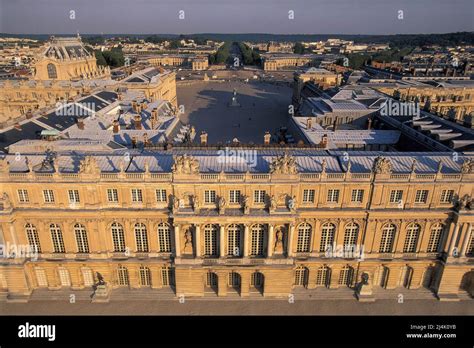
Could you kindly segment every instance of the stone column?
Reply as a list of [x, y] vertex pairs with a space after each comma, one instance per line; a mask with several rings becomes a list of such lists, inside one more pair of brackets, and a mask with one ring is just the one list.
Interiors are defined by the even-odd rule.
[[248, 248], [249, 240], [249, 226], [247, 225], [245, 225], [244, 230], [244, 238], [243, 247], [244, 257], [248, 257], [249, 252]]
[[219, 245], [220, 251], [220, 257], [225, 257], [225, 229], [224, 225], [220, 225], [220, 235], [219, 233], [220, 239]]
[[287, 249], [287, 253], [289, 257], [293, 257], [294, 256], [293, 247], [294, 233], [295, 229], [295, 225], [294, 224], [290, 224], [289, 227], [288, 244]]
[[180, 236], [180, 226], [178, 225], [174, 225], [174, 241], [175, 255], [176, 257], [180, 257], [181, 255]]
[[274, 239], [274, 226], [271, 224], [269, 224], [268, 227], [268, 233], [267, 252], [267, 257], [271, 257], [273, 255]]
[[466, 256], [467, 249], [470, 243], [472, 230], [472, 225], [470, 222], [468, 225], [468, 228], [465, 234], [464, 240], [463, 242], [461, 251], [460, 256]]
[[162, 288], [161, 275], [161, 269], [156, 266], [152, 267], [150, 267], [151, 279], [151, 288], [156, 289]]
[[195, 225], [195, 253], [196, 257], [201, 257], [201, 236], [200, 225]]
[[453, 234], [451, 238], [449, 247], [448, 252], [448, 256], [453, 256], [454, 249], [455, 247], [458, 234], [460, 227], [459, 223], [456, 223], [456, 225]]
[[227, 296], [227, 273], [223, 272], [218, 272], [218, 295], [219, 297], [223, 296]]

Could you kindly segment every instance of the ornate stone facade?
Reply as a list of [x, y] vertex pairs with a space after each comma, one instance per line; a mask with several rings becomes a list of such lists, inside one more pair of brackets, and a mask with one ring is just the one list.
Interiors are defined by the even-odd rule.
[[[0, 242], [7, 246], [29, 246], [40, 253], [3, 259], [0, 268], [0, 287], [9, 299], [26, 299], [37, 288], [90, 290], [100, 274], [111, 292], [120, 287], [156, 289], [157, 299], [166, 288], [174, 291], [177, 296], [240, 295], [286, 296], [320, 287], [328, 291], [341, 287], [355, 288], [362, 280], [362, 274], [367, 274], [376, 297], [386, 289], [403, 288], [407, 291], [424, 288], [432, 290], [440, 299], [455, 300], [471, 289], [474, 215], [470, 203], [474, 174], [462, 170], [462, 162], [448, 171], [438, 172], [436, 160], [430, 173], [412, 173], [409, 163], [400, 173], [400, 161], [393, 155], [388, 159], [351, 156], [352, 171], [336, 170], [334, 157], [309, 156], [305, 159], [289, 154], [258, 158], [276, 169], [269, 173], [260, 170], [237, 172], [231, 168], [221, 172], [208, 171], [215, 154], [201, 150], [202, 154], [190, 156], [177, 152], [155, 154], [141, 160], [136, 156], [133, 167], [114, 157], [56, 157], [53, 171], [40, 166], [45, 156], [34, 156], [18, 161], [11, 155], [0, 163]], [[291, 179], [278, 173], [282, 167], [294, 168], [295, 161], [302, 170], [291, 170]], [[361, 163], [368, 163], [368, 172], [360, 172]], [[306, 163], [319, 163], [314, 171]], [[450, 156], [446, 155], [445, 166], [449, 166]]]

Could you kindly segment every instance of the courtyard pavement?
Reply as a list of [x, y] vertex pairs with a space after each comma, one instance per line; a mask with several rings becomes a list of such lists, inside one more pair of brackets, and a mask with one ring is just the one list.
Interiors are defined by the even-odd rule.
[[0, 303], [0, 315], [436, 315], [474, 315], [474, 301], [446, 302], [441, 302], [437, 300], [405, 300], [402, 304], [395, 300], [384, 299], [369, 303], [361, 303], [355, 300], [301, 300], [297, 299], [292, 303], [285, 299], [270, 299], [264, 300], [242, 299], [185, 299], [182, 304], [177, 297], [173, 300], [150, 300], [118, 301], [112, 300], [108, 303], [92, 303], [88, 301], [78, 301], [71, 303], [65, 300], [61, 301], [41, 300], [24, 303]]
[[[185, 112], [179, 116], [184, 123], [189, 123], [196, 128], [198, 137], [202, 130], [208, 132], [208, 142], [214, 144], [219, 142], [224, 143], [230, 142], [235, 138], [244, 143], [252, 142], [258, 144], [263, 144], [263, 138], [266, 130], [273, 134], [282, 126], [288, 126], [288, 108], [291, 103], [292, 89], [288, 86], [256, 81], [243, 82], [238, 80], [221, 82], [212, 81], [178, 81], [177, 88], [178, 105], [184, 105]], [[231, 100], [234, 88], [237, 90], [237, 99], [242, 107], [229, 107], [228, 105]]]

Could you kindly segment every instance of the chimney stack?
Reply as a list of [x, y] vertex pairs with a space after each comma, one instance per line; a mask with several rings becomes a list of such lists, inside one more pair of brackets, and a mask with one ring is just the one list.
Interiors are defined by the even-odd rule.
[[369, 117], [367, 120], [367, 130], [370, 130], [372, 125], [372, 119]]
[[206, 146], [207, 144], [208, 138], [208, 134], [204, 131], [202, 131], [200, 137], [201, 145]]
[[136, 136], [133, 136], [132, 139], [132, 148], [136, 148], [137, 146], [137, 140]]
[[113, 123], [113, 133], [116, 134], [118, 133], [120, 128], [119, 123], [119, 121], [118, 120], [114, 120]]
[[312, 118], [308, 117], [310, 118], [307, 118], [306, 126], [307, 130], [311, 130], [312, 128]]
[[266, 130], [264, 137], [264, 143], [265, 145], [269, 145], [270, 143], [271, 138], [271, 134], [267, 131]]
[[139, 115], [135, 115], [134, 118], [134, 127], [136, 130], [140, 130], [142, 127], [141, 120], [141, 116]]
[[143, 140], [144, 146], [146, 146], [150, 145], [150, 141], [149, 140], [148, 135], [149, 134], [145, 133], [143, 135]]
[[77, 121], [77, 125], [78, 129], [83, 130], [84, 130], [84, 119], [82, 118], [78, 118]]
[[29, 109], [26, 114], [26, 118], [29, 119], [31, 119], [33, 117], [33, 113], [32, 113], [31, 109]]
[[324, 134], [321, 139], [320, 146], [325, 149], [329, 148], [328, 147], [328, 135], [326, 134]]
[[132, 108], [133, 111], [137, 112], [137, 104], [136, 100], [132, 100], [131, 104]]

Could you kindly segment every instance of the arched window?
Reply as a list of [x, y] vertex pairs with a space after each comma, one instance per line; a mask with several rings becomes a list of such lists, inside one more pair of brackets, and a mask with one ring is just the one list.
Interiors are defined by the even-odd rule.
[[230, 256], [240, 256], [242, 255], [241, 248], [241, 230], [242, 230], [241, 226], [236, 224], [233, 224], [228, 227], [228, 242], [227, 247], [228, 245], [227, 254]]
[[241, 277], [239, 273], [235, 272], [230, 272], [228, 275], [228, 286], [236, 289], [240, 288], [241, 282]]
[[165, 286], [174, 286], [175, 284], [175, 275], [174, 268], [168, 266], [164, 266], [161, 270], [162, 280], [162, 285]]
[[50, 227], [50, 231], [53, 245], [53, 249], [54, 253], [65, 253], [65, 250], [63, 237], [61, 229], [59, 225], [55, 224], [51, 224]]
[[62, 286], [67, 287], [71, 286], [71, 281], [69, 272], [66, 268], [62, 267], [59, 267], [58, 270], [59, 277], [61, 285]]
[[171, 234], [169, 225], [165, 223], [160, 223], [157, 228], [159, 247], [158, 245], [159, 251], [160, 252], [171, 252]]
[[78, 253], [89, 253], [89, 248], [86, 230], [84, 225], [80, 224], [75, 224], [74, 227], [74, 232], [75, 234], [78, 251]]
[[114, 222], [111, 226], [112, 237], [113, 241], [114, 252], [125, 252], [126, 248], [125, 245], [125, 241], [124, 230], [121, 224]]
[[406, 266], [404, 270], [404, 273], [403, 286], [408, 289], [410, 288], [413, 275], [413, 268], [409, 266]]
[[431, 227], [431, 231], [428, 243], [427, 252], [438, 252], [439, 250], [442, 232], [443, 232], [443, 225], [441, 224], [435, 224], [435, 225]]
[[85, 286], [87, 287], [95, 285], [94, 284], [94, 280], [93, 273], [91, 269], [87, 267], [82, 267], [81, 269], [84, 285]]
[[382, 228], [382, 232], [379, 251], [381, 253], [388, 253], [392, 252], [393, 244], [396, 230], [396, 226], [393, 224], [387, 224]]
[[380, 281], [380, 285], [382, 288], [386, 288], [388, 282], [390, 271], [389, 267], [383, 266], [382, 269]]
[[57, 70], [55, 65], [51, 63], [50, 62], [47, 66], [47, 71], [49, 80], [50, 79], [57, 79]]
[[321, 230], [321, 235], [320, 252], [326, 252], [328, 248], [332, 247], [334, 241], [334, 237], [336, 228], [334, 224], [330, 223], [324, 223]]
[[302, 286], [306, 287], [308, 282], [309, 272], [309, 271], [306, 267], [302, 266], [300, 266], [296, 269], [295, 274], [295, 286]]
[[359, 230], [359, 226], [355, 223], [350, 223], [345, 227], [344, 240], [344, 251], [351, 251], [355, 250], [357, 243], [358, 234]]
[[147, 233], [146, 226], [142, 223], [136, 223], [134, 227], [136, 240], [137, 250], [137, 252], [147, 252], [149, 251], [148, 244]]
[[41, 249], [37, 228], [32, 224], [29, 223], [25, 225], [25, 229], [29, 245], [32, 251], [36, 253], [41, 253]]
[[117, 270], [117, 282], [119, 286], [128, 286], [129, 284], [129, 277], [128, 270], [127, 268], [123, 266], [119, 266]]
[[144, 266], [141, 266], [139, 270], [139, 277], [140, 285], [143, 286], [151, 286], [151, 273], [149, 268]]
[[218, 277], [216, 273], [212, 272], [208, 272], [206, 278], [206, 287], [214, 289], [217, 289], [218, 285]]
[[345, 266], [341, 269], [338, 282], [339, 285], [345, 285], [349, 287], [351, 286], [353, 277], [354, 270], [352, 267], [348, 266]]
[[48, 285], [48, 281], [45, 270], [43, 268], [37, 267], [36, 266], [35, 271], [36, 279], [38, 287], [47, 287]]
[[262, 289], [264, 285], [264, 275], [260, 272], [254, 272], [251, 277], [251, 286], [252, 286], [258, 289]]
[[253, 256], [264, 256], [264, 242], [265, 226], [261, 224], [257, 224], [252, 226], [251, 231], [251, 248], [250, 255]]
[[297, 245], [296, 252], [310, 252], [310, 246], [312, 229], [311, 225], [307, 223], [302, 223], [304, 224], [299, 225], [298, 230], [297, 241]]
[[417, 224], [413, 223], [408, 226], [406, 232], [406, 236], [403, 251], [405, 253], [412, 253], [416, 252], [419, 234], [421, 227]]
[[323, 286], [327, 287], [329, 285], [330, 279], [330, 271], [329, 267], [325, 266], [323, 266], [319, 268], [317, 272], [316, 283], [317, 286]]
[[218, 255], [217, 245], [218, 233], [218, 226], [209, 224], [204, 227], [204, 256], [209, 257], [217, 257]]

